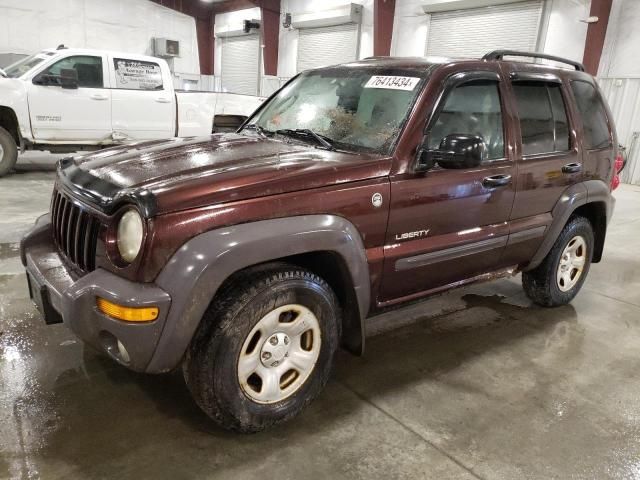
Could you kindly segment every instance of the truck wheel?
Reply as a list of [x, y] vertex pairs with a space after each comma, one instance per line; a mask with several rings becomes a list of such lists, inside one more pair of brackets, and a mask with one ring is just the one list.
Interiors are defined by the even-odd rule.
[[6, 175], [13, 167], [17, 161], [18, 151], [17, 145], [9, 132], [0, 126], [0, 177]]
[[577, 295], [585, 280], [589, 270], [593, 253], [594, 236], [591, 224], [585, 217], [576, 216], [571, 218], [562, 231], [551, 250], [540, 265], [531, 271], [523, 273], [522, 278], [524, 290], [530, 299], [541, 306], [550, 307], [567, 304]]
[[183, 363], [183, 371], [186, 383], [196, 402], [205, 413], [224, 428], [246, 433], [259, 431], [294, 417], [320, 393], [329, 378], [340, 335], [340, 312], [336, 296], [325, 281], [311, 272], [295, 266], [279, 263], [256, 269], [251, 269], [236, 275], [210, 305], [193, 340]]

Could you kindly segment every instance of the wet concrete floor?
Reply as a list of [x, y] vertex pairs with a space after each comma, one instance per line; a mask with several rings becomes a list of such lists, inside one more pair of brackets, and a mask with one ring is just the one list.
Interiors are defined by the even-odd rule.
[[571, 305], [554, 309], [534, 307], [522, 293], [519, 277], [465, 288], [371, 320], [366, 355], [360, 359], [341, 352], [333, 378], [320, 398], [294, 421], [261, 434], [244, 436], [221, 431], [201, 413], [191, 400], [179, 374], [152, 376], [131, 373], [78, 342], [63, 325], [45, 326], [28, 298], [25, 278], [18, 256], [18, 240], [37, 216], [48, 209], [53, 173], [26, 171], [0, 179], [0, 478], [234, 479], [321, 479], [336, 478], [399, 479], [640, 478], [640, 187], [624, 186], [617, 191], [618, 205], [609, 233], [603, 262], [593, 266], [584, 289]]

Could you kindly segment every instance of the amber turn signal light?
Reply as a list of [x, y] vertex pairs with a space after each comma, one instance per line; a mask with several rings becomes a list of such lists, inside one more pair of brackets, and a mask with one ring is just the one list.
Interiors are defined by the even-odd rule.
[[157, 307], [128, 307], [115, 304], [102, 298], [98, 297], [96, 302], [99, 310], [106, 315], [116, 319], [128, 322], [145, 322], [157, 319], [159, 311]]

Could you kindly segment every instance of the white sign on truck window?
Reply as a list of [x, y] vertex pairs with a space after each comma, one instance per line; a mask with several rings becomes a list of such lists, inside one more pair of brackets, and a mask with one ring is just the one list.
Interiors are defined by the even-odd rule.
[[148, 90], [162, 90], [163, 86], [162, 75], [160, 67], [157, 63], [136, 60], [122, 59], [115, 58], [114, 63], [116, 75], [116, 88], [125, 89]]
[[409, 91], [413, 90], [420, 80], [421, 78], [400, 76], [372, 76], [363, 88], [379, 88], [384, 89], [405, 90]]

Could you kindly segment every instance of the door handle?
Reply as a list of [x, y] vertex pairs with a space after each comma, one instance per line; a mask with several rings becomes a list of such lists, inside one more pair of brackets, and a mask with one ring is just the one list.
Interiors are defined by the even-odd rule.
[[485, 177], [482, 181], [483, 186], [490, 188], [504, 186], [508, 185], [511, 181], [511, 175], [505, 174], [496, 175], [487, 177]]
[[90, 95], [90, 97], [91, 99], [100, 101], [103, 100], [108, 100], [109, 97], [105, 95], [97, 94], [94, 94]]
[[581, 171], [582, 167], [583, 166], [579, 163], [571, 163], [564, 165], [562, 168], [562, 172], [565, 173], [576, 173]]
[[171, 103], [171, 99], [164, 97], [158, 97], [157, 99], [156, 97], [156, 102], [161, 103]]

